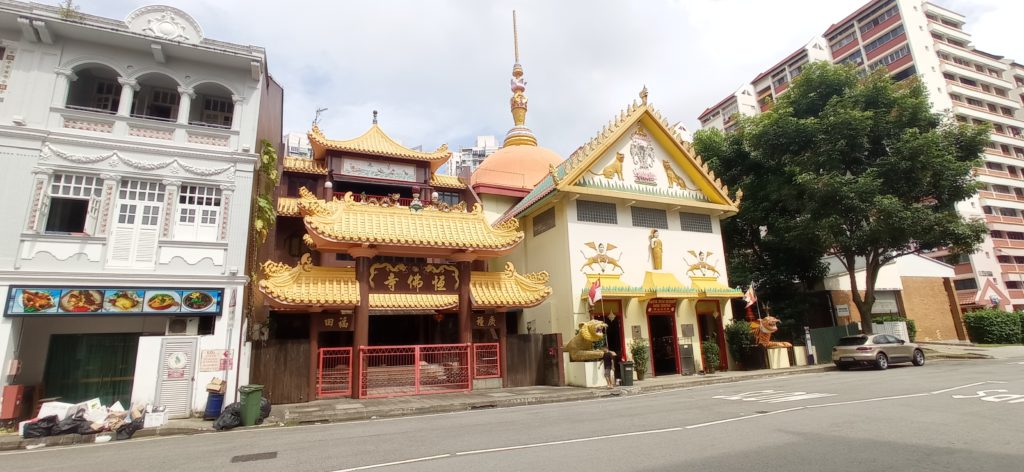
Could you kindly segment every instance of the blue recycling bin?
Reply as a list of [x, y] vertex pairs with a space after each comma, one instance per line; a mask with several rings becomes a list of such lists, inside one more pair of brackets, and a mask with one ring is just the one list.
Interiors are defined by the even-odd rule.
[[208, 397], [204, 414], [204, 420], [215, 420], [220, 416], [223, 406], [224, 394], [220, 393], [208, 392]]

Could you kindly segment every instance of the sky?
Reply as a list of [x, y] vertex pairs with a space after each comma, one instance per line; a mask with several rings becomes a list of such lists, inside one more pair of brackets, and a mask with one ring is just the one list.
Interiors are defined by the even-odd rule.
[[[270, 73], [285, 89], [285, 131], [307, 132], [317, 108], [325, 108], [320, 127], [330, 139], [350, 139], [370, 127], [373, 109], [380, 111], [379, 122], [385, 131], [407, 146], [432, 150], [445, 143], [454, 148], [473, 145], [477, 135], [496, 135], [500, 141], [513, 123], [508, 107], [510, 74], [513, 62], [512, 10], [517, 10], [520, 58], [524, 70], [530, 107], [527, 122], [541, 144], [565, 157], [592, 137], [647, 85], [650, 100], [672, 124], [679, 121], [692, 131], [700, 127], [696, 116], [855, 10], [868, 0], [522, 0], [518, 1], [444, 0], [287, 0], [166, 0], [165, 4], [184, 10], [199, 22], [208, 38], [266, 48]], [[1024, 4], [1021, 0], [933, 0], [937, 4], [967, 16], [966, 28], [977, 48], [1024, 62], [1024, 41], [1020, 33]], [[78, 0], [82, 12], [120, 19], [150, 2], [135, 0]]]

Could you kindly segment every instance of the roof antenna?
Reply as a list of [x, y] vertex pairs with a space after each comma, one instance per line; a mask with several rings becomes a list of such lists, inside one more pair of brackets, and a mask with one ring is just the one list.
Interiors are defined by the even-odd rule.
[[372, 122], [375, 126], [378, 122], [378, 112], [377, 110], [373, 110], [372, 115], [373, 113], [373, 118]]
[[313, 127], [317, 127], [321, 119], [321, 114], [329, 109], [327, 108], [317, 108], [315, 112], [315, 116], [313, 122]]

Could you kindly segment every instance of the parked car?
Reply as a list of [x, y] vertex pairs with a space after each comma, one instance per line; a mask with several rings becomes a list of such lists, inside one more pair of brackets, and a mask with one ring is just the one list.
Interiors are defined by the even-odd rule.
[[894, 363], [910, 362], [917, 366], [922, 366], [925, 362], [925, 356], [922, 350], [917, 344], [906, 342], [892, 335], [883, 334], [848, 336], [841, 338], [833, 349], [832, 358], [837, 368], [844, 371], [851, 367], [869, 365], [881, 370]]

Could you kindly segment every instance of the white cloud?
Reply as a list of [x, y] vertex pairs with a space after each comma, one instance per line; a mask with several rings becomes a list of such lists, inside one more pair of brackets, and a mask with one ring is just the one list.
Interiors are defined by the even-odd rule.
[[[542, 144], [565, 156], [587, 140], [647, 85], [651, 99], [671, 121], [681, 121], [694, 130], [701, 112], [862, 5], [864, 0], [696, 0], [652, 1], [580, 0], [555, 2], [539, 0], [505, 1], [452, 0], [446, 1], [365, 1], [167, 0], [197, 18], [208, 37], [267, 48], [271, 74], [285, 86], [285, 131], [305, 131], [317, 106], [330, 108], [321, 121], [327, 135], [341, 140], [358, 135], [369, 126], [372, 110], [379, 110], [381, 125], [404, 144], [432, 149], [445, 142], [454, 147], [472, 143], [476, 135], [504, 135], [513, 122], [508, 111], [508, 84], [512, 61], [511, 9], [518, 10], [521, 59], [526, 75], [531, 106], [527, 122]], [[1023, 46], [1014, 32], [1024, 14], [1024, 2], [1009, 0], [937, 0], [940, 4], [965, 14], [979, 49], [1024, 60]], [[146, 2], [130, 0], [81, 0], [82, 11], [120, 19]]]

